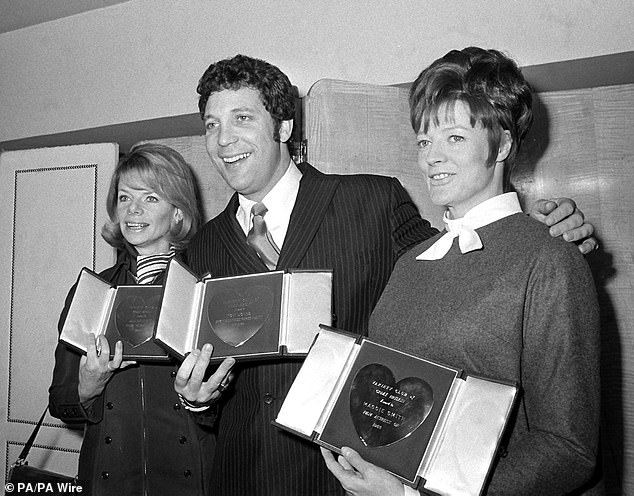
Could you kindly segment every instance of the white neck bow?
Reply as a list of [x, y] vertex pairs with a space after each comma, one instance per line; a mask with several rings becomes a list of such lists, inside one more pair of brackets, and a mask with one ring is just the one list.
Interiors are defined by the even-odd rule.
[[485, 201], [468, 211], [464, 217], [457, 219], [449, 219], [446, 211], [443, 218], [447, 232], [436, 241], [432, 246], [416, 257], [417, 260], [440, 260], [450, 251], [454, 238], [458, 238], [459, 247], [462, 254], [481, 249], [483, 245], [479, 235], [475, 230], [503, 218], [522, 211], [516, 193], [507, 193], [493, 197]]

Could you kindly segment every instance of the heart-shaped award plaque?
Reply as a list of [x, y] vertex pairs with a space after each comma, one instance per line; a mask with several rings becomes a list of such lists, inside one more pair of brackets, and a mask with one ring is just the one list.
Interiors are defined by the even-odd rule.
[[433, 389], [425, 380], [415, 377], [407, 377], [397, 382], [391, 370], [386, 366], [379, 364], [369, 364], [360, 369], [353, 380], [350, 393], [350, 411], [354, 426], [360, 439], [365, 446], [372, 447], [387, 446], [405, 438], [417, 429], [426, 419], [433, 405]]
[[135, 295], [124, 298], [117, 306], [115, 314], [115, 326], [122, 340], [134, 348], [152, 339], [155, 323], [158, 315], [160, 300], [160, 296], [156, 295], [149, 297]]
[[242, 345], [260, 331], [269, 317], [274, 303], [274, 297], [269, 287], [255, 285], [240, 291], [234, 290], [219, 292], [210, 299], [207, 310], [209, 322], [213, 331], [222, 341], [231, 346], [238, 347]]

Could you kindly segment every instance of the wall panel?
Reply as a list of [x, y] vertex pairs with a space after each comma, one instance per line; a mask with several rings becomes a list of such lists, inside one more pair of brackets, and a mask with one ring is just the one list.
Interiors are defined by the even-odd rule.
[[[48, 402], [48, 388], [51, 381], [57, 337], [57, 322], [67, 293], [83, 265], [97, 271], [114, 263], [114, 251], [100, 238], [100, 230], [105, 220], [105, 197], [110, 178], [118, 157], [118, 148], [114, 143], [7, 152], [0, 154], [0, 250], [4, 255], [0, 264], [0, 327], [0, 357], [3, 364], [0, 368], [0, 454], [4, 463], [3, 478], [27, 439]], [[32, 465], [73, 475], [77, 469], [77, 457], [83, 431], [70, 429], [48, 415], [28, 459]]]

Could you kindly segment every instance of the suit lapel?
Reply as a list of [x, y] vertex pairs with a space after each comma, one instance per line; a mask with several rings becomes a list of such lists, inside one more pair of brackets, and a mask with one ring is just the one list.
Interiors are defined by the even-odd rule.
[[340, 181], [337, 176], [325, 175], [306, 163], [298, 164], [303, 175], [301, 180], [297, 198], [290, 218], [289, 225], [278, 263], [279, 269], [298, 267], [311, 244], [316, 233], [326, 213]]
[[217, 226], [219, 237], [230, 257], [234, 259], [237, 265], [247, 273], [263, 272], [268, 270], [267, 266], [265, 265], [253, 249], [246, 244], [246, 237], [236, 218], [236, 214], [239, 203], [237, 192], [232, 197], [225, 209], [219, 217]]

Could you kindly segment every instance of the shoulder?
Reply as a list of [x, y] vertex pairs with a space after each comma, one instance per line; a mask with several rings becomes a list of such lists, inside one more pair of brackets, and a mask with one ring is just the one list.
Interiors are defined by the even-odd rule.
[[300, 163], [298, 166], [305, 178], [309, 180], [334, 181], [339, 182], [345, 186], [370, 185], [381, 185], [388, 186], [393, 184], [400, 185], [400, 183], [396, 178], [375, 174], [338, 174], [321, 172], [309, 163]]
[[516, 231], [529, 237], [527, 241], [544, 246], [548, 250], [555, 250], [568, 249], [564, 247], [572, 247], [576, 249], [574, 244], [566, 242], [560, 237], [554, 237], [550, 235], [548, 226], [541, 222], [524, 213], [519, 213], [510, 216], [500, 221], [508, 223], [504, 227], [506, 231]]
[[367, 174], [338, 174], [322, 173], [307, 164], [301, 164], [304, 176], [300, 185], [298, 201], [305, 202], [327, 202], [334, 208], [358, 208], [365, 209], [373, 206], [379, 209], [392, 208], [388, 206], [393, 203], [399, 204], [411, 201], [410, 197], [397, 179], [381, 175]]
[[359, 200], [364, 204], [370, 203], [377, 204], [400, 204], [412, 201], [410, 196], [397, 178], [371, 174], [353, 174], [351, 175], [338, 175], [339, 184], [337, 190], [337, 194], [340, 198], [345, 199], [355, 198]]
[[102, 271], [98, 274], [101, 278], [111, 283], [123, 284], [127, 281], [121, 279], [125, 278], [132, 267], [133, 262], [131, 254], [124, 250], [119, 250], [117, 254], [117, 260], [114, 265]]
[[187, 258], [187, 254], [197, 251], [201, 247], [207, 246], [210, 239], [214, 239], [215, 237], [213, 233], [217, 229], [218, 221], [218, 217], [215, 217], [204, 224], [197, 232], [187, 245], [185, 249], [185, 258]]
[[357, 175], [342, 176], [341, 183], [345, 189], [355, 189], [367, 191], [371, 194], [389, 196], [406, 194], [404, 188], [398, 179], [392, 177], [368, 174], [359, 174]]
[[208, 257], [219, 247], [227, 244], [233, 242], [236, 235], [233, 230], [240, 228], [232, 225], [237, 223], [235, 216], [235, 211], [230, 214], [231, 202], [226, 209], [210, 220], [205, 223], [198, 231], [186, 246], [184, 252], [183, 257], [190, 266], [195, 260]]
[[214, 217], [202, 225], [202, 226], [194, 236], [190, 242], [187, 248], [200, 242], [201, 239], [206, 239], [212, 231], [217, 230], [222, 226], [227, 226], [234, 220], [239, 203], [238, 197], [237, 193], [234, 193], [223, 210]]
[[518, 253], [529, 254], [533, 258], [534, 262], [561, 270], [566, 270], [571, 267], [587, 269], [587, 263], [575, 244], [564, 241], [561, 237], [551, 237], [548, 226], [532, 218], [528, 215], [519, 213], [508, 217], [496, 223], [495, 229], [496, 235], [512, 250], [514, 246]]
[[104, 270], [98, 274], [102, 279], [109, 281], [111, 281], [115, 274], [118, 265], [114, 265], [114, 266], [108, 268]]
[[206, 239], [213, 233], [223, 229], [223, 226], [226, 226], [230, 224], [232, 220], [235, 220], [235, 212], [229, 213], [226, 209], [205, 223], [192, 239], [189, 246], [193, 244], [200, 243], [200, 241]]
[[348, 175], [336, 175], [342, 183], [347, 186], [353, 186], [357, 185], [361, 186], [372, 187], [391, 188], [400, 186], [399, 180], [393, 177], [371, 174], [352, 174]]

